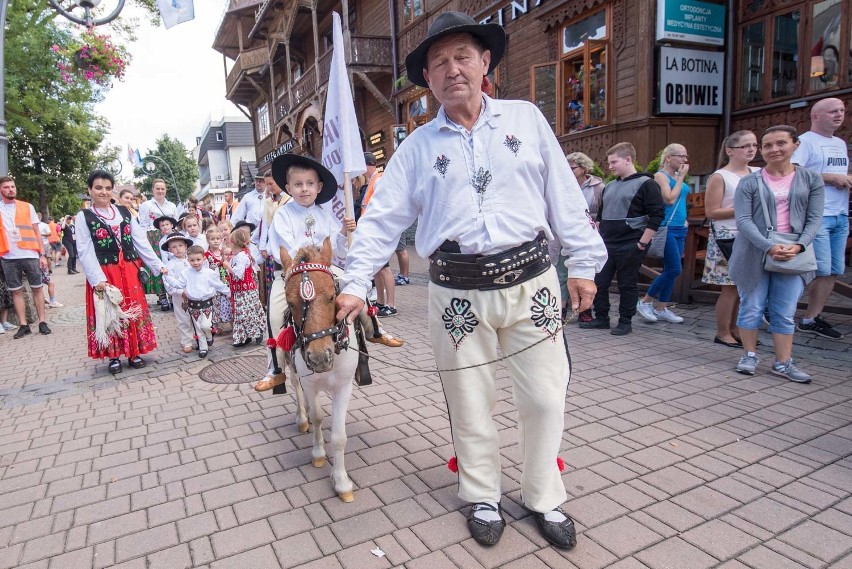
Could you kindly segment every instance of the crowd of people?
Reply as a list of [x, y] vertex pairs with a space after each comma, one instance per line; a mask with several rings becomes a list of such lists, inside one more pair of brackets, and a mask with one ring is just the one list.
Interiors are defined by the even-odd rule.
[[[637, 171], [635, 146], [621, 141], [606, 152], [606, 165], [614, 178], [606, 183], [595, 174], [595, 161], [579, 151], [565, 156], [547, 121], [532, 103], [494, 99], [482, 91], [483, 80], [499, 62], [505, 50], [505, 33], [498, 24], [480, 24], [464, 14], [452, 11], [441, 13], [406, 59], [408, 80], [430, 90], [441, 105], [436, 118], [410, 134], [381, 173], [372, 154], [364, 154], [368, 172], [356, 182], [356, 218], [337, 218], [327, 204], [337, 191], [337, 180], [320, 162], [294, 154], [279, 156], [240, 201], [229, 194], [216, 215], [193, 200], [181, 208], [166, 199], [166, 182], [154, 180], [151, 197], [135, 211], [124, 193], [114, 200], [112, 175], [96, 170], [87, 180], [92, 206], [60, 222], [61, 233], [43, 232], [32, 206], [16, 201], [14, 179], [0, 178], [3, 222], [0, 251], [8, 296], [0, 294], [0, 322], [13, 306], [22, 324], [15, 338], [31, 333], [23, 313], [22, 278], [33, 288], [41, 334], [51, 333], [44, 319], [43, 289], [50, 256], [67, 249], [69, 274], [75, 272], [77, 259], [85, 273], [89, 357], [109, 360], [109, 372], [121, 372], [123, 355], [132, 369], [146, 365], [141, 356], [157, 347], [145, 294], [156, 294], [161, 311], [174, 312], [181, 350], [206, 357], [218, 332], [229, 331], [235, 348], [267, 340], [268, 370], [254, 388], [262, 392], [284, 383], [280, 337], [289, 321], [282, 268], [304, 246], [330, 246], [341, 267], [328, 268], [339, 278], [338, 321], [362, 322], [372, 342], [398, 348], [404, 342], [384, 331], [376, 318], [396, 315], [393, 287], [410, 284], [404, 231], [418, 220], [417, 252], [429, 260], [429, 331], [449, 411], [460, 497], [471, 505], [467, 518], [472, 537], [483, 546], [497, 545], [506, 525], [501, 506], [499, 436], [491, 414], [496, 403], [494, 376], [498, 347], [514, 356], [506, 360], [518, 409], [523, 465], [520, 496], [547, 542], [568, 550], [577, 543], [573, 521], [559, 506], [567, 499], [557, 460], [564, 430], [565, 398], [571, 371], [561, 325], [576, 313], [581, 329], [609, 329], [612, 335], [630, 335], [635, 314], [649, 322], [683, 323], [670, 306], [674, 284], [681, 272], [686, 233], [689, 156], [683, 144], [671, 143], [662, 150], [658, 172]], [[795, 330], [832, 338], [842, 337], [820, 314], [837, 275], [843, 273], [850, 187], [846, 142], [834, 136], [846, 116], [842, 100], [825, 98], [812, 106], [810, 131], [800, 136], [792, 126], [778, 125], [758, 134], [742, 130], [724, 138], [717, 169], [707, 180], [706, 208], [710, 231], [703, 281], [720, 287], [715, 343], [743, 350], [735, 371], [754, 375], [758, 368], [758, 330], [765, 319], [775, 347], [770, 372], [802, 384], [812, 380], [791, 358]], [[639, 270], [647, 254], [661, 258], [663, 268], [640, 299]], [[611, 327], [609, 286], [615, 277], [620, 295], [617, 325]], [[807, 284], [812, 282], [806, 314], [795, 320], [796, 305]], [[398, 254], [400, 273], [394, 278], [387, 261]], [[765, 167], [751, 167], [759, 150]]]

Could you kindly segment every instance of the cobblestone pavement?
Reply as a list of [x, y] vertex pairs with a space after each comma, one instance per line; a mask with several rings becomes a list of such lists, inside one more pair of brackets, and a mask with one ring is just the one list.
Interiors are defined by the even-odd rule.
[[[567, 330], [575, 368], [569, 391], [563, 447], [568, 511], [576, 518], [580, 534], [577, 549], [566, 553], [546, 545], [519, 501], [519, 455], [516, 420], [507, 371], [498, 369], [496, 418], [502, 433], [504, 505], [509, 524], [500, 545], [482, 549], [469, 536], [453, 473], [445, 465], [453, 452], [443, 395], [436, 373], [401, 370], [383, 361], [428, 369], [434, 366], [426, 330], [424, 262], [413, 258], [412, 285], [397, 288], [399, 316], [385, 321], [387, 329], [407, 340], [404, 349], [372, 348], [374, 385], [355, 389], [348, 416], [347, 468], [357, 487], [355, 502], [344, 505], [332, 491], [329, 467], [310, 466], [310, 435], [297, 432], [292, 395], [257, 394], [249, 384], [213, 385], [198, 379], [202, 368], [236, 356], [262, 356], [262, 347], [252, 346], [235, 353], [224, 336], [205, 361], [179, 352], [172, 316], [154, 311], [160, 345], [144, 370], [127, 370], [115, 379], [107, 374], [105, 363], [86, 360], [82, 309], [83, 275], [67, 276], [60, 267], [55, 276], [63, 308], [48, 311], [53, 334], [13, 340], [10, 333], [0, 338], [0, 568], [276, 568], [280, 567], [441, 569], [445, 567], [677, 569], [763, 569], [852, 567], [852, 396], [850, 338], [836, 343], [797, 337], [795, 355], [816, 379], [811, 385], [793, 384], [767, 374], [767, 350], [758, 375], [749, 378], [732, 372], [739, 352], [713, 343], [712, 306], [677, 306], [685, 324], [634, 324], [634, 334], [618, 338], [601, 331]], [[249, 381], [258, 357], [233, 370], [234, 380]], [[829, 316], [839, 329], [852, 336], [852, 318]]]

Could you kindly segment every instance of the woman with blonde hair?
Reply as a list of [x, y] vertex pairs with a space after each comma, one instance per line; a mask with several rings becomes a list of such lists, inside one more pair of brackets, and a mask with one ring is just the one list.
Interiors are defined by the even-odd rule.
[[637, 303], [637, 310], [642, 317], [649, 322], [664, 321], [676, 323], [683, 322], [683, 318], [675, 314], [666, 307], [671, 297], [675, 282], [682, 270], [682, 259], [687, 231], [686, 222], [687, 216], [686, 199], [689, 189], [684, 181], [689, 169], [687, 151], [683, 145], [672, 143], [663, 149], [660, 162], [661, 167], [654, 177], [660, 188], [665, 206], [665, 216], [660, 228], [668, 226], [663, 259], [663, 269], [659, 276], [653, 281], [644, 298]]
[[758, 148], [757, 138], [750, 130], [736, 131], [724, 139], [719, 156], [718, 168], [708, 179], [705, 197], [705, 209], [707, 217], [711, 220], [711, 230], [709, 235], [702, 282], [720, 286], [721, 292], [715, 306], [717, 332], [714, 339], [715, 343], [736, 348], [743, 348], [735, 322], [739, 299], [736, 285], [728, 273], [728, 265], [737, 231], [733, 204], [737, 186], [742, 178], [757, 169], [748, 165], [754, 159]]

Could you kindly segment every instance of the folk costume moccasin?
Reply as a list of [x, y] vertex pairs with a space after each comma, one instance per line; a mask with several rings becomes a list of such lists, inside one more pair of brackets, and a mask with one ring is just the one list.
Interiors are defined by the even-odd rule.
[[543, 537], [554, 546], [565, 549], [571, 549], [576, 546], [576, 534], [574, 522], [565, 512], [558, 508], [556, 510], [563, 514], [566, 519], [561, 522], [554, 522], [548, 521], [545, 517], [546, 513], [532, 512], [532, 513], [540, 532]]
[[255, 384], [254, 389], [259, 392], [266, 391], [272, 389], [277, 386], [282, 384], [286, 382], [286, 377], [284, 373], [283, 373], [272, 376], [268, 376], [262, 380]]
[[[484, 546], [492, 546], [498, 543], [501, 538], [506, 525], [506, 521], [503, 517], [499, 504], [495, 507], [487, 503], [474, 503], [467, 517], [467, 524], [472, 537], [478, 543]], [[500, 520], [488, 521], [475, 517], [475, 513], [480, 510], [487, 510], [497, 512], [500, 516]]]

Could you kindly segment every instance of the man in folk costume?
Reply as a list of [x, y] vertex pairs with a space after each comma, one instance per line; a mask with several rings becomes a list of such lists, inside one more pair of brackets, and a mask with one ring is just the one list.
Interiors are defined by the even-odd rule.
[[9, 176], [0, 177], [0, 216], [3, 220], [0, 224], [0, 260], [5, 276], [7, 288], [11, 294], [19, 325], [18, 331], [13, 337], [18, 340], [31, 332], [26, 317], [26, 308], [23, 290], [23, 278], [26, 277], [33, 294], [33, 299], [39, 321], [38, 327], [41, 334], [50, 334], [51, 330], [45, 321], [45, 309], [42, 271], [47, 272], [48, 262], [43, 246], [39, 230], [39, 219], [32, 204], [17, 199], [17, 190], [14, 179]]
[[606, 260], [606, 249], [585, 214], [585, 200], [548, 122], [533, 103], [492, 99], [480, 91], [485, 76], [495, 68], [505, 50], [505, 33], [498, 24], [479, 25], [467, 15], [447, 11], [436, 18], [423, 41], [406, 58], [408, 79], [430, 90], [442, 105], [435, 119], [414, 131], [394, 154], [385, 171], [380, 188], [362, 217], [348, 256], [338, 301], [338, 320], [359, 311], [372, 276], [393, 252], [400, 234], [418, 219], [416, 246], [419, 255], [430, 258], [429, 312], [431, 338], [439, 370], [466, 369], [440, 372], [449, 412], [459, 478], [459, 497], [472, 504], [467, 523], [474, 539], [482, 545], [496, 545], [506, 524], [501, 512], [499, 435], [492, 416], [496, 400], [495, 378], [498, 344], [507, 358], [518, 413], [522, 463], [521, 500], [532, 513], [544, 538], [560, 548], [572, 548], [576, 541], [573, 521], [558, 507], [567, 499], [557, 457], [563, 439], [565, 403], [570, 367], [561, 326], [559, 284], [547, 253], [549, 239], [558, 239], [567, 258], [568, 286], [573, 311], [589, 309], [595, 294], [594, 276]]
[[247, 222], [257, 227], [261, 219], [263, 208], [263, 201], [266, 195], [264, 179], [262, 175], [257, 175], [255, 179], [255, 188], [244, 195], [237, 206], [236, 210], [232, 215], [230, 221], [236, 226], [238, 222], [243, 221]]
[[[153, 197], [140, 205], [137, 220], [141, 227], [146, 230], [149, 242], [155, 252], [160, 250], [160, 241], [164, 235], [155, 224], [155, 220], [164, 217], [177, 218], [177, 206], [166, 198], [167, 187], [165, 180], [159, 178], [152, 181], [152, 191]], [[157, 294], [161, 311], [169, 311], [171, 307], [167, 293], [161, 275], [154, 273], [144, 286], [146, 294]]]
[[275, 272], [275, 259], [269, 246], [269, 231], [273, 217], [279, 206], [283, 205], [290, 201], [291, 197], [283, 191], [281, 187], [277, 185], [269, 171], [264, 176], [264, 182], [267, 196], [263, 203], [262, 215], [258, 226], [251, 239], [256, 242], [262, 258], [260, 283], [261, 291], [261, 300], [266, 308], [268, 305], [268, 299]]

